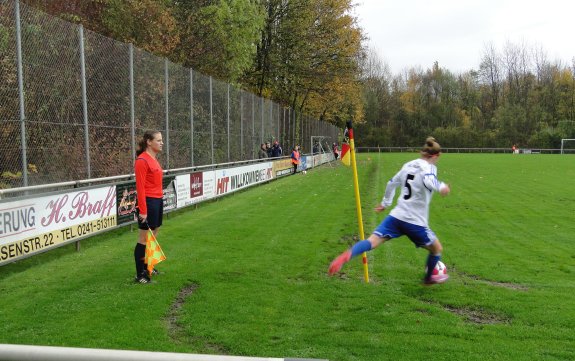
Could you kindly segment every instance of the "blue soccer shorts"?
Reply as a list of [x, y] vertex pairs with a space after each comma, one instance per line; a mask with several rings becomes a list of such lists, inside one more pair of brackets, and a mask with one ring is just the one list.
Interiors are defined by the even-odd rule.
[[380, 237], [392, 239], [397, 238], [403, 235], [407, 236], [415, 245], [417, 247], [423, 247], [431, 245], [437, 238], [434, 232], [430, 228], [417, 225], [402, 221], [392, 216], [387, 216], [375, 230], [373, 233]]

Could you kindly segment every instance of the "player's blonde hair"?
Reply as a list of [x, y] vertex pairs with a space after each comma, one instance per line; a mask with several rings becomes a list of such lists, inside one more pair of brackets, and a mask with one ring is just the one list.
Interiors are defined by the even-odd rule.
[[441, 151], [441, 147], [433, 137], [428, 137], [421, 151], [422, 156], [429, 157], [440, 153]]

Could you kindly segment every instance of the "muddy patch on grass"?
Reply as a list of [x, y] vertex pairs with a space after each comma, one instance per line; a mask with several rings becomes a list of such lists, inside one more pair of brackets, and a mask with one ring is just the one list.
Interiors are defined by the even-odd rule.
[[178, 323], [178, 318], [182, 307], [185, 303], [187, 298], [193, 294], [197, 290], [199, 286], [196, 284], [191, 284], [181, 289], [176, 298], [170, 307], [164, 321], [168, 322], [167, 323], [169, 336], [176, 339], [178, 335], [183, 332], [182, 327]]
[[494, 313], [483, 309], [476, 309], [443, 305], [443, 308], [447, 311], [462, 317], [468, 322], [485, 325], [486, 324], [504, 324], [510, 322], [509, 318]]
[[[511, 318], [505, 315], [484, 308], [480, 306], [457, 306], [435, 302], [427, 300], [420, 300], [424, 303], [439, 308], [443, 309], [443, 310], [458, 316], [466, 322], [473, 324], [482, 325], [508, 324], [511, 322]], [[422, 314], [428, 313], [430, 314], [433, 312], [420, 308], [415, 311]]]
[[341, 236], [338, 242], [340, 244], [344, 244], [348, 246], [351, 246], [356, 243], [359, 239], [357, 235], [353, 234], [347, 234], [349, 235], [345, 235]]
[[209, 341], [204, 338], [191, 335], [186, 332], [185, 327], [180, 322], [181, 310], [184, 305], [199, 287], [199, 284], [192, 283], [181, 289], [174, 301], [168, 310], [167, 314], [164, 319], [166, 323], [169, 337], [176, 343], [181, 344], [185, 344], [198, 346], [204, 349], [206, 353], [212, 353], [224, 355], [229, 354], [229, 350], [225, 346], [219, 345]]
[[492, 286], [505, 288], [520, 291], [527, 291], [530, 289], [526, 286], [521, 284], [516, 283], [495, 281], [486, 279], [476, 275], [471, 274], [458, 270], [453, 267], [451, 271], [460, 275], [463, 279], [464, 283], [474, 282], [478, 282], [490, 285]]
[[500, 282], [484, 280], [481, 280], [481, 281], [489, 284], [494, 286], [507, 288], [515, 290], [526, 291], [528, 290], [528, 287], [520, 284], [512, 283]]

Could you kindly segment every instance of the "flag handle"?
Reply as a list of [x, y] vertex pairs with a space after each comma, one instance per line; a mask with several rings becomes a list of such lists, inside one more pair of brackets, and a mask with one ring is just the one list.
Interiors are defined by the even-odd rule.
[[[347, 124], [349, 140], [350, 148], [351, 164], [353, 172], [354, 191], [355, 193], [356, 207], [359, 230], [361, 240], [365, 239], [362, 216], [360, 195], [359, 188], [355, 151], [353, 130], [351, 121], [348, 121]], [[365, 283], [369, 283], [369, 273], [367, 257], [367, 253], [363, 252], [362, 256], [364, 276]]]
[[152, 236], [152, 238], [155, 239], [153, 240], [157, 242], [157, 240], [154, 234], [149, 225], [148, 226], [148, 230]]

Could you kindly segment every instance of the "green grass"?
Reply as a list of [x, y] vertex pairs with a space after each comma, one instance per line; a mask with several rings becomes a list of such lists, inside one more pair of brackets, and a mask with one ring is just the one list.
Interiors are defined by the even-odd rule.
[[[444, 244], [444, 260], [452, 277], [447, 284], [431, 287], [420, 286], [426, 252], [413, 246], [407, 238], [396, 239], [369, 253], [371, 283], [364, 284], [360, 259], [351, 261], [337, 278], [325, 276], [330, 261], [351, 244], [357, 228], [350, 168], [325, 166], [302, 175], [289, 177], [169, 216], [158, 237], [169, 259], [157, 267], [165, 273], [156, 277], [151, 285], [133, 284], [133, 250], [137, 234], [124, 228], [83, 242], [80, 253], [68, 246], [0, 268], [0, 343], [6, 343], [278, 357], [326, 358], [333, 361], [367, 360], [575, 360], [575, 253], [573, 245], [575, 204], [573, 156], [544, 155], [443, 154], [439, 164], [439, 178], [452, 184], [452, 194], [445, 199], [435, 195], [431, 211], [431, 226]], [[384, 216], [371, 211], [380, 200], [387, 180], [407, 161], [417, 155], [405, 154], [363, 154], [358, 157], [365, 230], [368, 235]]]

